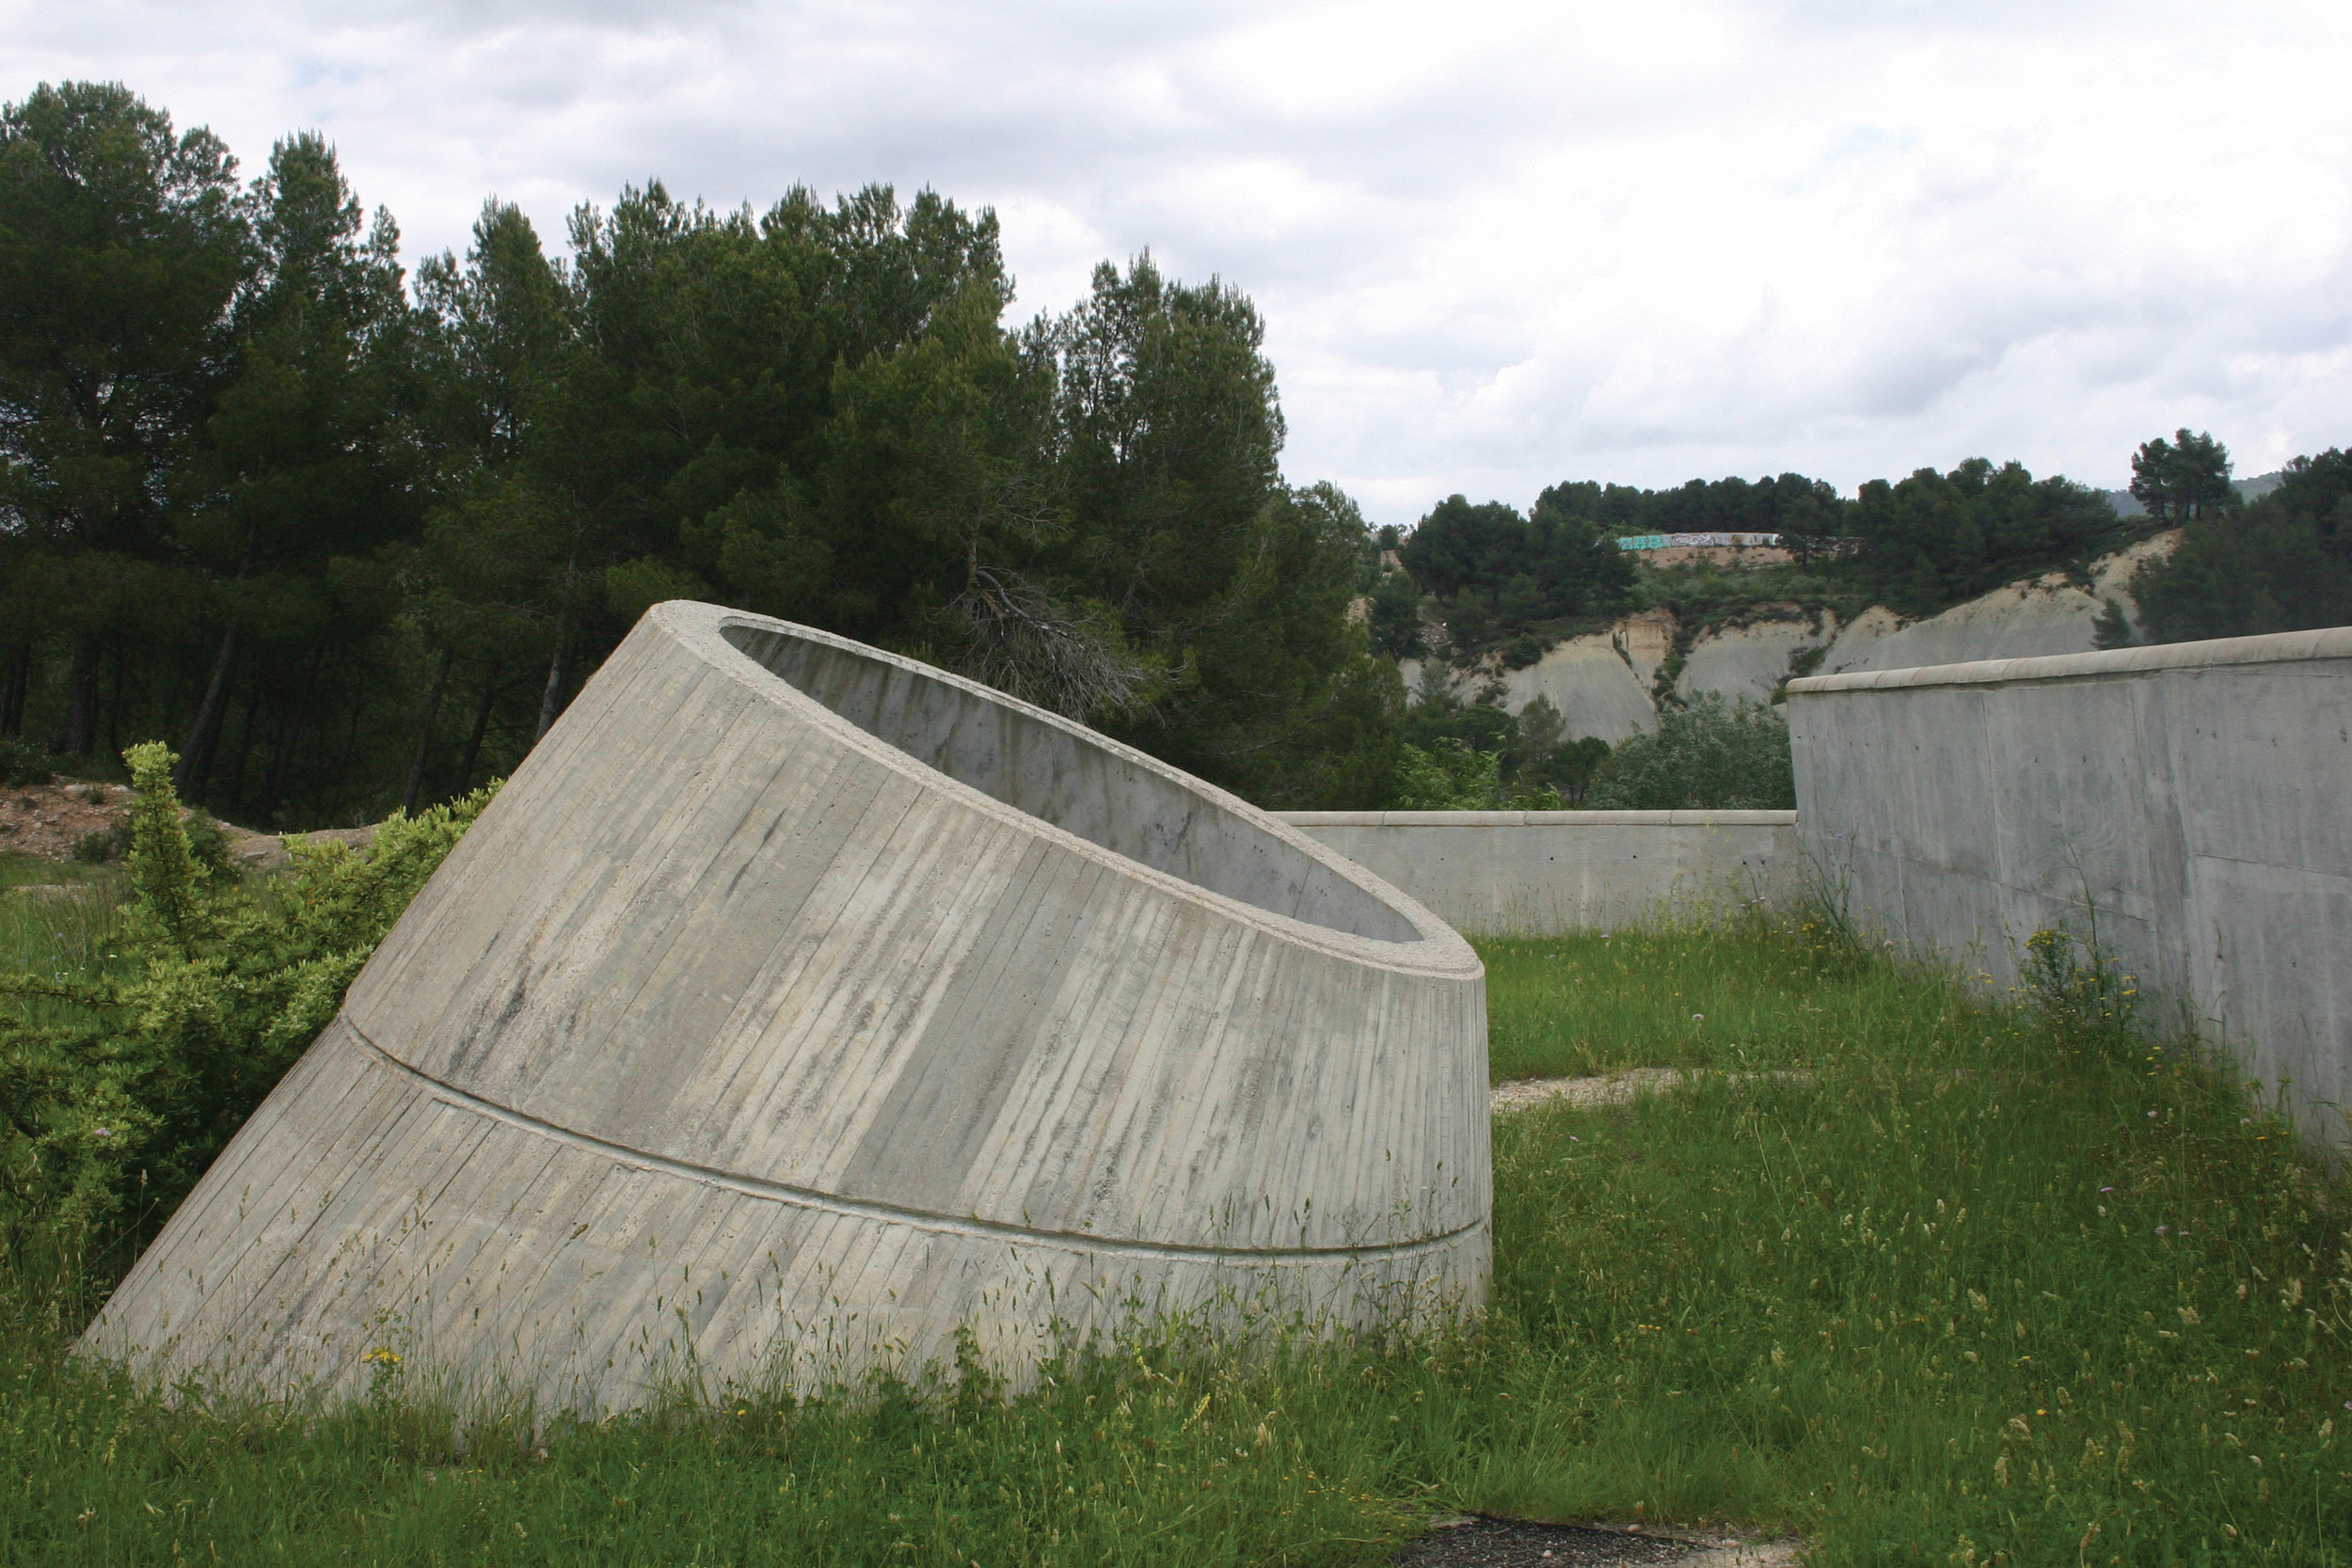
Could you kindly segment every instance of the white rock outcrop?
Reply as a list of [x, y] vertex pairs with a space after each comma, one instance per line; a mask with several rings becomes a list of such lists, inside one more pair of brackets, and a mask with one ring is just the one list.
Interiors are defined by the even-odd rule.
[[[1676, 684], [1684, 696], [1711, 691], [1731, 699], [1768, 700], [1792, 675], [1794, 656], [1822, 649], [1811, 672], [1821, 674], [2091, 651], [2094, 620], [2110, 598], [2134, 614], [2126, 585], [2142, 562], [2169, 552], [2179, 537], [2175, 531], [2145, 539], [2093, 563], [2088, 591], [2058, 572], [2005, 586], [1920, 621], [1905, 622], [1883, 607], [1873, 607], [1842, 626], [1835, 615], [1761, 614], [1745, 625], [1710, 631], [1692, 640]], [[1670, 611], [1652, 610], [1626, 617], [1606, 631], [1561, 641], [1532, 666], [1500, 674], [1505, 707], [1516, 714], [1541, 694], [1565, 716], [1569, 736], [1596, 736], [1613, 744], [1657, 727], [1656, 676], [1673, 648], [1677, 627]], [[1454, 687], [1466, 695], [1498, 678], [1483, 672], [1454, 677]], [[1421, 678], [1417, 660], [1402, 665], [1408, 689]]]

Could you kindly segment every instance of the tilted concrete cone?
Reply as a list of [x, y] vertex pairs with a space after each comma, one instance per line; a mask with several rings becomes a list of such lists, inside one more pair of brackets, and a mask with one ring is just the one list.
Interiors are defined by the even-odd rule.
[[1161, 1313], [1298, 1312], [1337, 1324], [1458, 1311], [1482, 1299], [1489, 1267], [1490, 1170], [1483, 968], [1456, 933], [1374, 876], [1232, 797], [1073, 723], [942, 672], [808, 628], [684, 601], [650, 610], [468, 833], [354, 983], [342, 1010], [208, 1172], [89, 1329], [83, 1345], [148, 1375], [278, 1392], [353, 1390], [389, 1374], [587, 1409], [627, 1408], [682, 1380], [707, 1392], [948, 1360], [960, 1330], [1017, 1380], [1061, 1333], [1104, 1334]]

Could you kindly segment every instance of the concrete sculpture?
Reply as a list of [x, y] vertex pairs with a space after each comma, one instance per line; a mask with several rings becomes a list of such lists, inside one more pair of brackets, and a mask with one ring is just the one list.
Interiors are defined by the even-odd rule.
[[1488, 1268], [1489, 1157], [1483, 969], [1456, 933], [1360, 868], [1232, 798], [1071, 722], [939, 671], [814, 630], [703, 605], [673, 602], [649, 611], [461, 843], [353, 985], [342, 1011], [206, 1175], [89, 1330], [84, 1346], [159, 1379], [190, 1376], [273, 1391], [357, 1388], [383, 1367], [584, 1409], [626, 1408], [679, 1376], [713, 1388], [941, 1361], [968, 1329], [983, 1355], [1018, 1378], [1055, 1330], [1112, 1331], [1130, 1316], [1263, 1303], [1340, 1323], [1458, 1309], [1481, 1298]]

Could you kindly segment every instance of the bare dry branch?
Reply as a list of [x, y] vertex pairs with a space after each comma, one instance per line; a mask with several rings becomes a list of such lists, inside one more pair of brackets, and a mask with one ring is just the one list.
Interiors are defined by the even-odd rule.
[[1041, 587], [1017, 574], [981, 565], [973, 569], [971, 586], [946, 607], [968, 642], [957, 664], [959, 672], [1021, 699], [1080, 720], [1099, 710], [1130, 708], [1136, 701], [1151, 672], [1103, 628], [1057, 603]]

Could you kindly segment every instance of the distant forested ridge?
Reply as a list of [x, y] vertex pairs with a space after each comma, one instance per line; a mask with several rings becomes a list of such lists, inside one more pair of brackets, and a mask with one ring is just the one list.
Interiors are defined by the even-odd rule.
[[[2150, 489], [2152, 505], [2166, 505], [2184, 531], [2181, 542], [2168, 559], [2149, 562], [2137, 573], [2130, 587], [2149, 640], [2164, 642], [2352, 625], [2352, 453], [2332, 448], [2315, 456], [2296, 457], [2255, 499], [2208, 487], [2192, 501], [2167, 495], [2161, 482], [2135, 483], [2135, 494]], [[2156, 451], [2145, 466], [2160, 475], [2166, 453]], [[2143, 461], [2165, 442], [2141, 449]]]
[[[1793, 473], [1754, 482], [1732, 478], [1654, 491], [1579, 481], [1549, 486], [1524, 515], [1505, 503], [1448, 498], [1398, 540], [1399, 572], [1370, 589], [1373, 641], [1392, 657], [1417, 657], [1436, 634], [1457, 665], [1498, 656], [1507, 668], [1531, 664], [1549, 642], [1635, 610], [1668, 609], [1693, 624], [1719, 624], [1760, 604], [1853, 612], [1882, 603], [1907, 616], [1924, 616], [2017, 578], [2085, 565], [2096, 556], [2168, 525], [2160, 517], [2121, 517], [2100, 492], [2058, 476], [2037, 480], [2021, 465], [1971, 458], [1947, 472], [1923, 467], [1903, 480], [1867, 482], [1854, 499], [1842, 498], [1829, 483]], [[1790, 561], [1730, 571], [1701, 564], [1659, 568], [1638, 565], [1613, 545], [1618, 537], [1702, 531], [1777, 533]]]
[[[1882, 605], [1908, 619], [1925, 618], [2013, 582], [2058, 574], [2077, 589], [2093, 590], [2092, 561], [2164, 531], [2180, 531], [2172, 552], [2150, 554], [2128, 582], [2137, 617], [2111, 596], [2089, 618], [2084, 640], [2096, 648], [2352, 624], [2352, 456], [2333, 449], [2250, 484], [2232, 481], [2228, 450], [2209, 435], [2183, 431], [2144, 443], [2131, 457], [2133, 510], [2122, 514], [2106, 492], [1982, 459], [1862, 485], [1852, 499], [1805, 476], [1693, 483], [1662, 492], [1585, 483], [1551, 485], [1526, 515], [1505, 503], [1448, 497], [1409, 531], [1383, 530], [1386, 565], [1366, 583], [1367, 617], [1375, 647], [1421, 668], [1392, 802], [1422, 806], [1487, 803], [1723, 804], [1779, 800], [1787, 771], [1787, 733], [1768, 706], [1726, 705], [1682, 687], [1684, 661], [1706, 634], [1809, 621], [1820, 637]], [[1609, 752], [1540, 696], [1517, 715], [1504, 711], [1509, 673], [1536, 663], [1558, 640], [1615, 628], [1648, 611], [1669, 642], [1650, 688], [1661, 729]], [[1658, 565], [1613, 547], [1615, 538], [1664, 532], [1771, 532], [1786, 550]], [[1791, 655], [1788, 678], [1817, 668], [1826, 643]]]
[[796, 187], [763, 213], [712, 210], [652, 183], [573, 214], [559, 255], [514, 205], [485, 201], [466, 254], [436, 256], [404, 277], [391, 214], [365, 213], [321, 137], [287, 136], [248, 182], [225, 146], [114, 85], [42, 86], [0, 116], [0, 731], [93, 763], [150, 736], [179, 747], [183, 795], [259, 825], [322, 825], [456, 794], [513, 767], [639, 615], [659, 599], [692, 595], [789, 617], [938, 662], [1096, 724], [1270, 806], [1351, 805], [1380, 799], [1397, 759], [1404, 690], [1349, 611], [1370, 541], [1357, 508], [1330, 485], [1289, 488], [1277, 467], [1284, 429], [1257, 311], [1236, 289], [1167, 279], [1147, 257], [1096, 271], [1089, 297], [1067, 314], [1007, 326], [1011, 293], [993, 214], [876, 186], [828, 204]]
[[[2009, 583], [2058, 571], [2087, 586], [2092, 560], [2168, 529], [2184, 531], [2177, 551], [2144, 564], [2131, 582], [2140, 626], [2112, 603], [2097, 628], [2101, 646], [2140, 636], [2165, 641], [2352, 624], [2352, 457], [2333, 449], [2250, 481], [2233, 481], [2228, 449], [2209, 435], [2183, 431], [2144, 443], [2133, 455], [2130, 491], [2102, 492], [2056, 475], [2038, 479], [2021, 465], [1971, 457], [1947, 472], [1924, 467], [1899, 481], [1870, 481], [1844, 499], [1829, 483], [1793, 473], [1754, 482], [1734, 478], [1656, 490], [1573, 482], [1547, 487], [1530, 512], [1454, 495], [1393, 540], [1398, 564], [1366, 589], [1374, 644], [1400, 659], [1441, 653], [1459, 668], [1532, 664], [1550, 643], [1631, 611], [1672, 610], [1686, 634], [1765, 615], [1831, 611], [1848, 619], [1876, 604], [1907, 618], [1923, 618]], [[1601, 547], [1617, 537], [1684, 531], [1775, 532], [1790, 557], [1729, 567], [1718, 562], [1638, 563]]]
[[1824, 482], [1788, 472], [1775, 478], [1748, 481], [1736, 477], [1713, 481], [1692, 480], [1671, 489], [1652, 490], [1613, 483], [1571, 481], [1546, 488], [1535, 504], [1589, 521], [1612, 537], [1680, 532], [1789, 532], [1805, 535], [1829, 532], [1839, 503], [1835, 488]]

